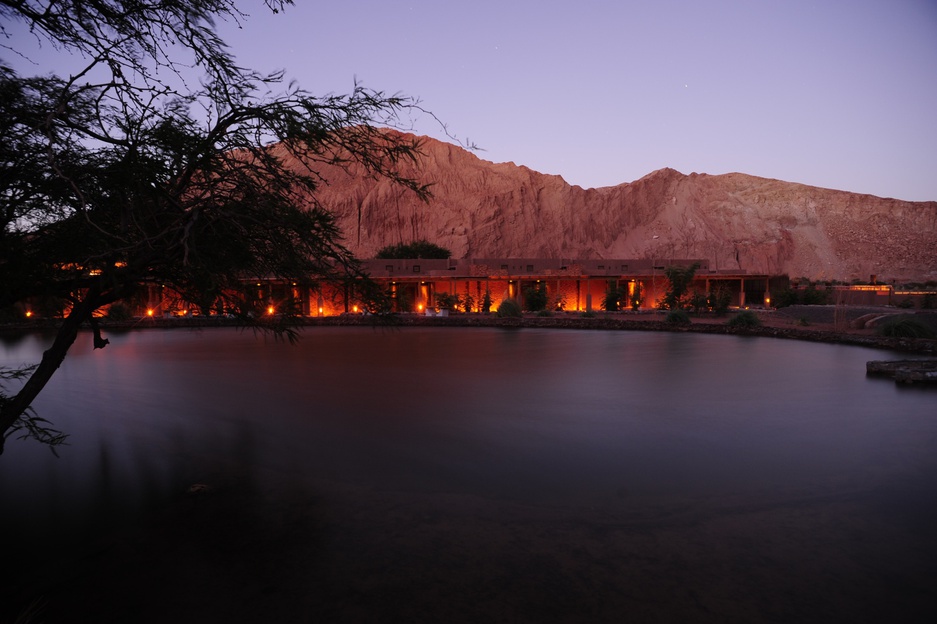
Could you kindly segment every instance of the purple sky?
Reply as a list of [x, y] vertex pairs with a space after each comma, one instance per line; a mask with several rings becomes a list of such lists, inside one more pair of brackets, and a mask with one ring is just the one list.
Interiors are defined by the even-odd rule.
[[[937, 0], [783, 0], [658, 0], [653, 2], [482, 0], [468, 2], [372, 0], [300, 1], [281, 15], [272, 15], [259, 3], [239, 3], [251, 15], [240, 29], [225, 24], [220, 28], [241, 63], [259, 70], [283, 69], [311, 93], [350, 92], [355, 79], [370, 88], [415, 96], [447, 124], [451, 133], [482, 148], [476, 155], [495, 162], [511, 161], [588, 188], [630, 182], [666, 165], [680, 171], [716, 174], [735, 171], [812, 185], [910, 200], [937, 200]], [[444, 139], [436, 123], [426, 116], [414, 121], [414, 131]]]

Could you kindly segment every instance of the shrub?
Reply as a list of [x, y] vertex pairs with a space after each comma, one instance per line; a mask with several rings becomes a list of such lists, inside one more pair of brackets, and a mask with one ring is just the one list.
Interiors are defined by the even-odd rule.
[[690, 297], [688, 302], [689, 307], [693, 309], [694, 313], [699, 314], [709, 308], [709, 298], [704, 294], [698, 291], [695, 291]]
[[917, 319], [910, 316], [902, 316], [886, 321], [880, 328], [879, 333], [884, 336], [906, 338], [937, 338], [937, 332]]
[[455, 311], [457, 311], [460, 305], [460, 298], [458, 294], [452, 293], [435, 293], [436, 306], [442, 309], [449, 309]]
[[683, 326], [691, 324], [691, 319], [686, 311], [681, 309], [676, 309], [669, 312], [665, 318], [665, 323], [670, 325]]
[[503, 318], [518, 318], [522, 317], [522, 313], [521, 308], [517, 301], [509, 298], [502, 301], [497, 310], [497, 316]]
[[528, 311], [535, 312], [546, 309], [548, 301], [548, 298], [545, 283], [541, 283], [536, 286], [525, 288], [523, 292], [524, 296], [525, 306]]
[[828, 304], [829, 294], [827, 290], [819, 290], [812, 284], [811, 284], [800, 293], [800, 303], [807, 305], [824, 305]]
[[760, 318], [753, 312], [749, 310], [742, 310], [726, 323], [728, 326], [745, 328], [758, 327], [762, 325]]
[[107, 311], [106, 316], [107, 319], [113, 321], [126, 321], [132, 319], [132, 313], [128, 305], [122, 302], [116, 302], [111, 304]]
[[903, 309], [909, 309], [914, 308], [914, 303], [912, 299], [907, 297], [896, 303], [896, 307]]
[[375, 257], [381, 259], [449, 259], [452, 253], [447, 249], [423, 239], [412, 242], [386, 246], [377, 252]]
[[602, 301], [602, 306], [604, 310], [610, 312], [616, 311], [620, 310], [621, 300], [625, 297], [626, 293], [625, 289], [620, 288], [611, 281]]
[[684, 307], [686, 303], [684, 299], [696, 273], [700, 266], [698, 262], [687, 267], [677, 266], [675, 265], [666, 267], [664, 271], [669, 283], [669, 286], [664, 295], [660, 303], [660, 308], [671, 310], [680, 309]]
[[549, 310], [544, 309], [537, 312], [537, 316], [540, 317], [551, 317], [553, 316], [553, 312]]
[[799, 297], [796, 290], [788, 288], [773, 295], [772, 302], [775, 307], [779, 309], [795, 305], [799, 303]]
[[732, 294], [728, 288], [723, 285], [718, 285], [710, 292], [709, 299], [709, 306], [716, 314], [721, 315], [727, 313], [732, 298]]

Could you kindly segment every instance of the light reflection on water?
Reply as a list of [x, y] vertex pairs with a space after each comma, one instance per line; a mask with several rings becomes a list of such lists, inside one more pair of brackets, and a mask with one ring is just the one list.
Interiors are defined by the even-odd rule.
[[[109, 348], [93, 353], [82, 339], [34, 407], [72, 437], [58, 461], [34, 444], [9, 442], [0, 484], [24, 480], [32, 491], [60, 483], [63, 496], [82, 496], [106, 455], [112, 479], [133, 489], [135, 474], [172, 474], [183, 454], [217, 456], [247, 435], [254, 463], [275, 473], [290, 468], [397, 489], [453, 490], [539, 502], [620, 493], [669, 496], [862, 481], [930, 459], [935, 452], [934, 394], [902, 391], [890, 382], [865, 378], [864, 363], [883, 354], [857, 348], [731, 337], [653, 333], [417, 329], [391, 330], [324, 328], [306, 332], [298, 346], [235, 330], [135, 332], [112, 335]], [[38, 359], [43, 340], [31, 335], [6, 349], [2, 360], [7, 366]], [[17, 479], [10, 479], [9, 465], [16, 465]]]
[[[865, 361], [890, 355], [860, 348], [762, 339], [687, 334], [537, 330], [319, 328], [305, 332], [297, 347], [251, 333], [224, 329], [133, 332], [112, 335], [105, 351], [91, 352], [88, 335], [81, 338], [35, 408], [72, 437], [58, 460], [37, 444], [9, 441], [0, 462], [0, 489], [6, 509], [25, 517], [58, 518], [117, 501], [126, 507], [161, 500], [191, 483], [208, 480], [221, 472], [242, 473], [261, 483], [283, 481], [342, 483], [385, 495], [462, 496], [556, 509], [600, 509], [609, 514], [642, 514], [653, 522], [653, 510], [716, 501], [751, 505], [776, 504], [778, 500], [858, 500], [868, 509], [886, 509], [914, 527], [937, 519], [937, 393], [902, 390], [889, 381], [865, 378]], [[38, 360], [45, 341], [36, 335], [0, 344], [0, 366]]]

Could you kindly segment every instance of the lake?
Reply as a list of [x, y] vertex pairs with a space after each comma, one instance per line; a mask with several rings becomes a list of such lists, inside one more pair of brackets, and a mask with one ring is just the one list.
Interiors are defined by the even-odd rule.
[[[0, 460], [0, 494], [11, 560], [23, 571], [3, 602], [18, 605], [39, 596], [47, 621], [424, 621], [428, 622], [813, 621], [930, 621], [937, 613], [937, 393], [865, 377], [865, 361], [903, 357], [857, 347], [733, 336], [533, 329], [320, 327], [306, 330], [297, 346], [235, 329], [133, 331], [109, 334], [110, 346], [92, 352], [90, 334], [82, 336], [34, 408], [71, 436], [57, 458], [39, 444], [10, 440]], [[30, 334], [0, 341], [0, 366], [37, 361], [49, 338]]]

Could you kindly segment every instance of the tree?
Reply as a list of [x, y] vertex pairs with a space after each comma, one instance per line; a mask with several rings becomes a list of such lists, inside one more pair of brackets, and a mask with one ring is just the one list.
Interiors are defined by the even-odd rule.
[[376, 259], [449, 259], [452, 253], [447, 249], [422, 239], [411, 243], [384, 246], [376, 255]]
[[673, 265], [666, 268], [664, 272], [669, 282], [669, 287], [665, 292], [661, 304], [664, 309], [672, 310], [683, 309], [686, 304], [685, 298], [696, 272], [699, 267], [699, 263], [695, 263], [689, 266], [684, 267]]
[[602, 301], [602, 306], [605, 311], [612, 312], [617, 311], [621, 309], [622, 300], [626, 297], [627, 291], [618, 285], [614, 280], [610, 280], [605, 294]]
[[[215, 21], [244, 19], [232, 0], [0, 0], [0, 35], [19, 22], [44, 44], [87, 61], [85, 67], [71, 76], [24, 77], [0, 61], [0, 233], [0, 311], [30, 298], [65, 301], [65, 314], [52, 345], [33, 370], [3, 371], [0, 380], [26, 376], [26, 381], [14, 395], [0, 394], [0, 446], [13, 433], [55, 445], [64, 438], [28, 409], [69, 352], [83, 324], [92, 326], [94, 349], [107, 346], [94, 314], [108, 305], [131, 296], [142, 283], [162, 284], [190, 301], [219, 302], [247, 322], [252, 322], [240, 293], [245, 278], [272, 277], [305, 282], [314, 279], [348, 279], [350, 284], [366, 284], [330, 213], [314, 199], [326, 166], [388, 177], [425, 198], [427, 187], [397, 173], [397, 163], [418, 158], [420, 143], [408, 135], [391, 131], [403, 111], [420, 107], [417, 101], [356, 86], [350, 95], [315, 97], [292, 84], [284, 85], [284, 72], [262, 75], [238, 66], [215, 30]], [[292, 311], [286, 313], [270, 328], [291, 338]], [[274, 13], [291, 4], [291, 0], [265, 0]], [[191, 89], [193, 68], [201, 72], [199, 87]]]
[[546, 309], [548, 302], [548, 297], [545, 283], [540, 282], [535, 286], [529, 286], [523, 290], [523, 294], [524, 306], [527, 311], [536, 312], [541, 311]]

